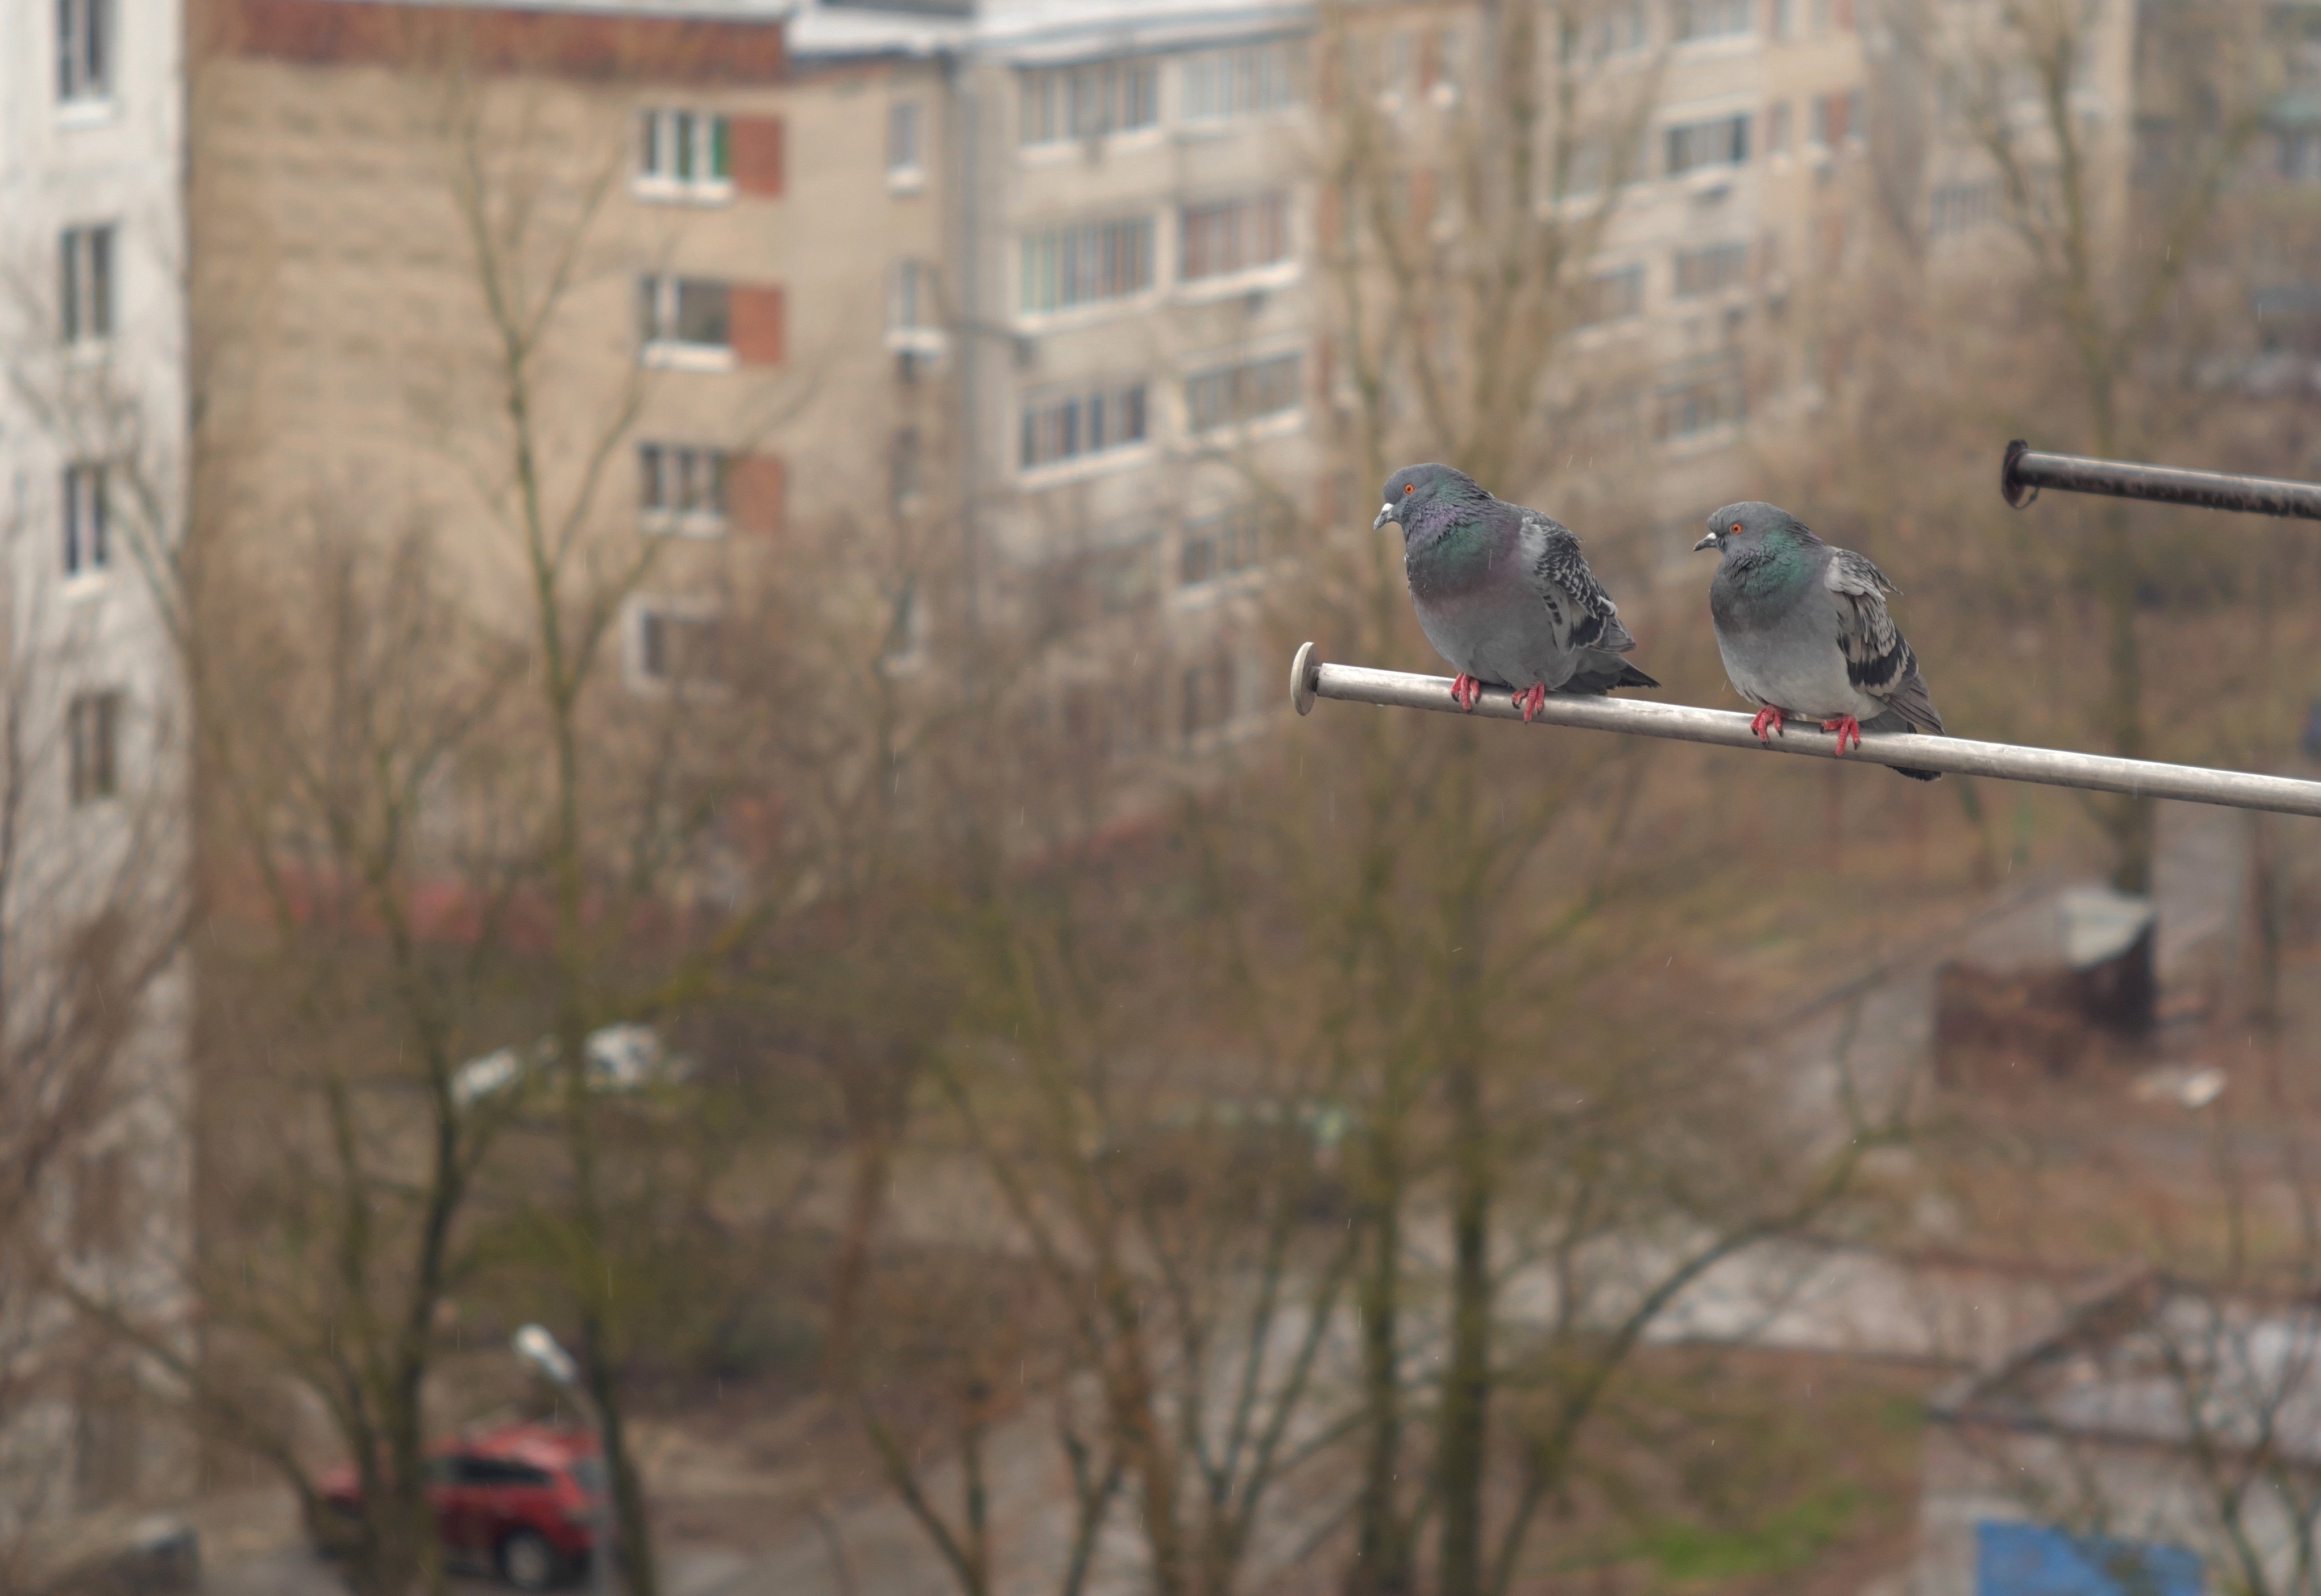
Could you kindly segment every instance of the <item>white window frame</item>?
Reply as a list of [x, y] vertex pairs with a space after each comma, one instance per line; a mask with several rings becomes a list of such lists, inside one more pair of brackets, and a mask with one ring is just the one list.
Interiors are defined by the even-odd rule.
[[1997, 177], [1988, 176], [1962, 181], [1933, 184], [1929, 191], [1928, 238], [1930, 241], [1947, 242], [1961, 239], [1999, 221], [2003, 195]]
[[[715, 204], [730, 203], [736, 190], [731, 173], [731, 123], [725, 113], [691, 107], [662, 105], [641, 107], [634, 121], [635, 141], [632, 190], [638, 197], [651, 201]], [[686, 145], [690, 172], [660, 169], [656, 164], [662, 153]], [[721, 151], [727, 161], [723, 174], [715, 168]]]
[[[1309, 368], [1303, 346], [1289, 346], [1194, 367], [1187, 371], [1181, 385], [1186, 437], [1204, 443], [1245, 440], [1297, 430], [1306, 422]], [[1292, 402], [1284, 407], [1247, 415], [1231, 414], [1203, 426], [1194, 414], [1193, 390], [1197, 383], [1224, 378], [1229, 394], [1235, 378], [1282, 363], [1294, 364], [1296, 374]]]
[[889, 264], [886, 346], [891, 352], [926, 355], [938, 355], [947, 347], [947, 337], [941, 320], [937, 268], [933, 261], [917, 258], [901, 258]]
[[[1035, 480], [1083, 473], [1137, 458], [1154, 443], [1156, 426], [1153, 385], [1149, 378], [1141, 376], [1124, 378], [1103, 377], [1045, 385], [1018, 394], [1015, 460], [1020, 477]], [[1073, 450], [1031, 461], [1024, 444], [1038, 416], [1055, 411], [1066, 404], [1075, 405]], [[1106, 413], [1107, 441], [1093, 448], [1086, 441], [1097, 400], [1101, 400]], [[1136, 395], [1137, 436], [1124, 437], [1115, 412], [1124, 411], [1130, 394]]]
[[921, 429], [907, 425], [894, 430], [887, 453], [888, 512], [898, 518], [911, 515], [924, 505], [926, 493], [924, 476], [925, 451]]
[[[1184, 519], [1178, 531], [1174, 589], [1184, 599], [1203, 597], [1256, 583], [1272, 558], [1280, 529], [1279, 510], [1261, 499], [1250, 499]], [[1197, 576], [1189, 572], [1196, 549], [1206, 546], [1205, 567]]]
[[2282, 183], [2298, 187], [2321, 184], [2321, 130], [2306, 127], [2280, 129], [2275, 133], [2274, 172]]
[[[1578, 295], [1571, 324], [1573, 331], [1584, 333], [1618, 326], [1640, 320], [1643, 313], [1651, 275], [1647, 261], [1629, 260], [1599, 266], [1578, 285]], [[1606, 301], [1618, 301], [1617, 305], [1607, 305]]]
[[630, 602], [626, 626], [626, 675], [632, 690], [642, 694], [699, 698], [723, 696], [731, 687], [723, 677], [700, 676], [682, 681], [648, 670], [647, 648], [649, 628], [655, 620], [681, 624], [722, 624], [725, 616], [715, 602], [660, 596], [640, 596]]
[[[1023, 68], [1018, 74], [1016, 144], [1019, 153], [1029, 155], [1066, 150], [1100, 141], [1158, 134], [1162, 127], [1160, 61], [1150, 56], [1128, 56], [1063, 66]], [[1105, 101], [1098, 114], [1081, 115], [1081, 96], [1093, 93]], [[1144, 121], [1130, 122], [1124, 119], [1139, 109], [1149, 113]]]
[[1446, 22], [1434, 35], [1435, 53], [1434, 80], [1428, 91], [1432, 102], [1440, 108], [1448, 109], [1457, 104], [1462, 95], [1467, 68], [1465, 59], [1467, 47], [1464, 29], [1458, 22]]
[[[1658, 385], [1652, 399], [1654, 439], [1662, 449], [1682, 452], [1731, 438], [1745, 426], [1750, 407], [1744, 376], [1737, 365], [1717, 364], [1668, 376]], [[1708, 391], [1715, 390], [1708, 406], [1716, 413], [1714, 419], [1686, 432], [1669, 425], [1671, 404], [1688, 406]]]
[[1370, 62], [1373, 80], [1370, 87], [1374, 103], [1384, 111], [1398, 110], [1411, 100], [1418, 82], [1421, 42], [1417, 30], [1410, 25], [1390, 28], [1372, 41]]
[[[1184, 755], [1190, 756], [1229, 740], [1246, 713], [1247, 679], [1230, 638], [1220, 638], [1213, 640], [1207, 659], [1180, 667], [1178, 700], [1179, 746]], [[1197, 708], [1207, 703], [1221, 705], [1222, 712], [1214, 720], [1197, 716]]]
[[887, 115], [886, 181], [890, 191], [898, 193], [917, 192], [924, 187], [926, 173], [926, 103], [915, 97], [890, 101]]
[[[640, 525], [647, 534], [705, 539], [724, 538], [730, 527], [730, 510], [725, 495], [732, 457], [727, 451], [714, 447], [649, 441], [638, 445]], [[672, 470], [687, 489], [677, 495], [680, 503], [669, 503]], [[708, 489], [705, 497], [689, 490], [707, 472]], [[697, 500], [696, 503], [682, 503], [687, 497]]]
[[75, 461], [65, 467], [59, 476], [59, 523], [63, 572], [68, 581], [87, 582], [102, 577], [112, 565], [108, 472], [102, 461]]
[[108, 688], [77, 694], [68, 700], [66, 710], [66, 728], [68, 793], [72, 807], [85, 807], [119, 794], [121, 789], [123, 709], [126, 697], [118, 688]]
[[1195, 52], [1185, 56], [1179, 67], [1179, 121], [1193, 130], [1219, 126], [1242, 119], [1292, 110], [1305, 102], [1305, 59], [1300, 41], [1277, 40]]
[[1636, 56], [1644, 52], [1651, 40], [1651, 20], [1642, 0], [1616, 0], [1583, 22], [1583, 49], [1588, 59], [1598, 63]]
[[[739, 360], [732, 343], [732, 283], [722, 278], [689, 277], [673, 273], [647, 273], [638, 277], [638, 304], [642, 308], [645, 294], [651, 294], [653, 304], [645, 326], [640, 328], [641, 361], [649, 366], [699, 370], [731, 370]], [[680, 285], [689, 282], [722, 288], [727, 295], [725, 340], [723, 343], [694, 342], [676, 336], [679, 308]]]
[[[1175, 280], [1179, 295], [1192, 298], [1243, 292], [1255, 286], [1269, 286], [1295, 280], [1302, 269], [1297, 207], [1293, 193], [1286, 186], [1247, 194], [1180, 203], [1174, 216]], [[1244, 250], [1253, 251], [1269, 207], [1279, 207], [1271, 220], [1278, 225], [1280, 253], [1267, 260], [1246, 259], [1225, 269], [1192, 275], [1187, 255], [1191, 238], [1190, 213], [1194, 212], [1233, 212], [1227, 224]]]
[[42, 0], [41, 8], [57, 20], [54, 89], [59, 108], [68, 111], [109, 107], [114, 103], [118, 47], [117, 0]]
[[[1757, 31], [1758, 0], [1676, 0], [1670, 10], [1670, 42], [1677, 48], [1713, 44], [1753, 37]], [[1683, 29], [1704, 10], [1711, 14], [1716, 28], [1714, 32], [1687, 33]], [[1738, 20], [1739, 26], [1725, 25]]]
[[111, 222], [80, 223], [66, 228], [59, 236], [59, 293], [58, 322], [59, 342], [69, 351], [92, 354], [107, 347], [119, 321], [119, 271], [118, 225]]
[[[1055, 318], [1115, 312], [1137, 304], [1159, 291], [1163, 254], [1160, 220], [1153, 213], [1142, 212], [1065, 222], [1031, 229], [1019, 235], [1016, 255], [1018, 319], [1024, 323], [1044, 323]], [[1083, 263], [1091, 249], [1101, 252], [1108, 235], [1115, 240], [1133, 237], [1141, 241], [1142, 277], [1132, 286], [1076, 298], [1063, 298], [1063, 292], [1077, 288], [1079, 277], [1093, 275]], [[1054, 304], [1033, 304], [1035, 286], [1051, 282], [1060, 290]], [[1044, 251], [1046, 258], [1035, 270], [1034, 261]]]
[[[1752, 159], [1752, 124], [1754, 119], [1745, 109], [1729, 113], [1669, 122], [1663, 128], [1661, 138], [1663, 175], [1672, 178], [1703, 173], [1727, 176], [1735, 168], [1747, 166]], [[1689, 160], [1680, 168], [1673, 159], [1677, 143], [1683, 142], [1688, 158], [1697, 143], [1722, 144], [1723, 153]]]
[[[1723, 240], [1676, 250], [1671, 256], [1670, 295], [1672, 301], [1700, 300], [1712, 302], [1746, 289], [1749, 278], [1749, 250], [1746, 240]], [[1710, 269], [1707, 263], [1715, 263], [1714, 270], [1719, 273], [1733, 266], [1732, 274], [1699, 286], [1688, 287], [1684, 284], [1687, 261], [1703, 262], [1703, 271]]]

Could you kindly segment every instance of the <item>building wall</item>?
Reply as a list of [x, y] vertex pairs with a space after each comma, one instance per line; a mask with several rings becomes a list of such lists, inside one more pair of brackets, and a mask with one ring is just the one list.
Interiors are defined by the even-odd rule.
[[[313, 48], [319, 27], [283, 22], [315, 12], [380, 13], [365, 41], [423, 8], [305, 0], [265, 0], [215, 32], [196, 79], [193, 224], [197, 242], [196, 313], [207, 358], [205, 506], [218, 527], [243, 540], [296, 540], [307, 527], [360, 518], [379, 534], [423, 521], [469, 572], [485, 610], [521, 625], [526, 603], [519, 547], [476, 487], [508, 476], [490, 362], [496, 346], [450, 171], [463, 136], [445, 133], [447, 107], [480, 106], [487, 159], [501, 193], [537, 181], [551, 200], [535, 243], [582, 240], [570, 294], [542, 353], [551, 513], [573, 512], [589, 452], [611, 440], [610, 469], [579, 516], [587, 538], [614, 552], [662, 538], [641, 601], [715, 608], [733, 592], [738, 563], [849, 518], [890, 515], [890, 459], [898, 431], [929, 420], [931, 386], [899, 359], [889, 326], [897, 262], [939, 260], [940, 215], [925, 185], [887, 172], [890, 104], [923, 100], [924, 68], [877, 63], [802, 76], [786, 63], [777, 22], [724, 25], [705, 36], [691, 23], [578, 17], [529, 59], [509, 45], [474, 72], [482, 47], [431, 34], [405, 50]], [[726, 348], [641, 347], [640, 293], [649, 278], [724, 286]], [[724, 517], [653, 511], [645, 486], [649, 446], [725, 456]], [[682, 113], [700, 130], [723, 118], [727, 177], [660, 179], [643, 169], [647, 120], [672, 141]], [[940, 119], [926, 115], [924, 162], [939, 159]], [[637, 634], [630, 631], [628, 670], [638, 686]]]
[[[1572, 248], [1561, 333], [1548, 353], [1512, 493], [1531, 494], [1575, 524], [1603, 562], [1634, 571], [1666, 566], [1698, 576], [1684, 558], [1708, 508], [1758, 491], [1756, 464], [1768, 443], [1792, 434], [1820, 404], [1826, 374], [1822, 314], [1831, 283], [1853, 265], [1865, 220], [1867, 115], [1861, 32], [1844, 0], [1706, 0], [1677, 6], [1608, 1], [1579, 12], [1568, 56], [1553, 38], [1539, 46], [1535, 165], [1540, 207], [1554, 213], [1557, 248]], [[1408, 164], [1413, 207], [1435, 212], [1438, 241], [1459, 247], [1460, 150], [1494, 81], [1482, 60], [1490, 23], [1479, 8], [1456, 3], [1346, 11], [1346, 94], [1369, 97], [1394, 162]], [[1390, 286], [1372, 269], [1363, 289], [1372, 307], [1391, 301]], [[1355, 248], [1376, 254], [1359, 222]]]
[[[1193, 81], [1227, 50], [1267, 50], [1273, 64], [1303, 62], [1305, 22], [1292, 15], [1180, 27], [1165, 41], [1124, 50], [1092, 7], [1085, 20], [1024, 44], [1001, 37], [968, 47], [958, 111], [974, 128], [954, 251], [973, 253], [975, 287], [965, 403], [975, 422], [966, 467], [990, 602], [1022, 622], [1064, 631], [1047, 665], [1065, 721], [1083, 727], [1124, 780], [1233, 739], [1271, 701], [1271, 676], [1252, 627], [1258, 549], [1284, 515], [1306, 511], [1317, 469], [1311, 119], [1302, 98], [1232, 116], [1195, 116]], [[1054, 308], [1026, 294], [1024, 275], [1067, 244], [1042, 240], [1113, 222], [1142, 228], [1150, 277], [1133, 292]], [[1027, 141], [1026, 114], [1070, 74], [1137, 76], [1154, 98], [1151, 123], [1093, 136]], [[1090, 431], [1095, 396], [1116, 411], [1127, 391], [1142, 392], [1143, 438], [1126, 446], [1045, 459], [1058, 405], [1079, 404], [1073, 425]], [[1263, 414], [1217, 416], [1232, 392]], [[1238, 256], [1219, 240], [1236, 225], [1247, 242]], [[1232, 220], [1208, 206], [1244, 205]], [[1035, 434], [1027, 458], [1026, 411]]]
[[[2016, 1596], [2015, 1591], [1978, 1580], [1978, 1530], [1983, 1524], [2059, 1526], [2142, 1546], [2179, 1548], [2201, 1560], [2205, 1590], [2237, 1589], [2237, 1550], [2225, 1534], [2198, 1469], [2181, 1449], [2165, 1445], [2112, 1445], [2089, 1437], [2065, 1441], [1986, 1426], [1943, 1424], [1930, 1426], [1925, 1445], [1918, 1552], [1911, 1571], [1910, 1596]], [[2253, 1553], [2271, 1580], [2284, 1579], [2292, 1564], [2295, 1531], [2278, 1499], [2261, 1484], [2250, 1491], [2242, 1526]]]
[[[149, 1328], [182, 1328], [191, 1166], [187, 1043], [189, 975], [176, 945], [185, 910], [188, 724], [167, 619], [185, 498], [187, 385], [180, 8], [166, 0], [105, 0], [69, 52], [59, 32], [90, 14], [84, 5], [0, 7], [0, 583], [6, 585], [0, 687], [20, 721], [0, 748], [0, 784], [13, 789], [17, 830], [0, 885], [5, 1021], [0, 1063], [16, 1086], [33, 1078], [90, 1083], [90, 1094], [57, 1122], [67, 1133], [46, 1169], [35, 1220], [0, 1246], [41, 1247], [67, 1261], [83, 1289], [112, 1297]], [[23, 1271], [0, 1255], [0, 1534], [25, 1518], [97, 1508], [186, 1483], [185, 1460], [160, 1416], [169, 1392], [150, 1364], [96, 1352], [56, 1301], [26, 1297]], [[44, 1108], [15, 1097], [0, 1145], [21, 1156]], [[103, 989], [119, 998], [121, 1023], [102, 1028], [77, 1019], [77, 995]], [[90, 507], [102, 501], [105, 536], [100, 558]], [[68, 515], [77, 516], [74, 558], [65, 555]], [[66, 259], [78, 263], [68, 313]]]

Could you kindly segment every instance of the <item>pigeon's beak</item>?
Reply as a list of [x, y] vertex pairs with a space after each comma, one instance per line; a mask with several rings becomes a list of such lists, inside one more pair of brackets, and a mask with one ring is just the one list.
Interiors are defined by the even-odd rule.
[[1694, 545], [1692, 551], [1697, 552], [1706, 549], [1714, 549], [1719, 548], [1719, 535], [1712, 530]]
[[1390, 521], [1397, 521], [1397, 505], [1391, 501], [1383, 504], [1373, 523], [1373, 530], [1379, 530]]

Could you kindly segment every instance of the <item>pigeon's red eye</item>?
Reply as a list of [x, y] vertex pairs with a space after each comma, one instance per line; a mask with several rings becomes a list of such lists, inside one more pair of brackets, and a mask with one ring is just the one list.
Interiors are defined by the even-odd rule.
[[1737, 533], [1743, 531], [1743, 523], [1736, 521], [1732, 523], [1729, 530], [1733, 532]]
[[1402, 494], [1406, 496], [1415, 490], [1415, 485], [1406, 483], [1402, 488]]

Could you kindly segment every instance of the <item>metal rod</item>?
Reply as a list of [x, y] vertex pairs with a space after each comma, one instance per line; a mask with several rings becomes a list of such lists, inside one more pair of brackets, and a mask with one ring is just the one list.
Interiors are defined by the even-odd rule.
[[2033, 451], [2023, 440], [2014, 440], [2007, 446], [2001, 467], [2001, 494], [2009, 505], [2020, 509], [2033, 501], [2040, 488], [2193, 505], [2230, 512], [2321, 521], [2321, 485]]
[[[1888, 765], [2321, 818], [2321, 782], [1953, 738], [1868, 732], [1857, 750], [1843, 756], [1849, 764]], [[1638, 700], [1550, 694], [1534, 719], [1538, 723], [1827, 758], [1838, 757], [1835, 735], [1794, 721], [1766, 744], [1751, 733], [1749, 715]], [[1318, 698], [1458, 713], [1449, 678], [1324, 663], [1309, 641], [1295, 656], [1291, 676], [1293, 707], [1303, 716]], [[1520, 712], [1501, 690], [1487, 692], [1472, 714], [1520, 722]]]

